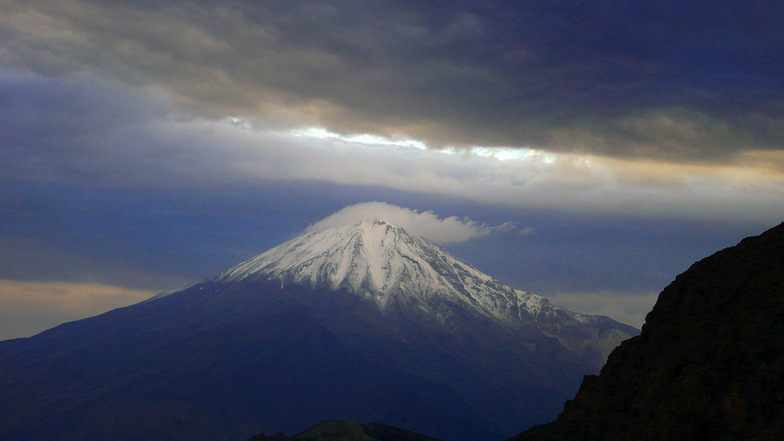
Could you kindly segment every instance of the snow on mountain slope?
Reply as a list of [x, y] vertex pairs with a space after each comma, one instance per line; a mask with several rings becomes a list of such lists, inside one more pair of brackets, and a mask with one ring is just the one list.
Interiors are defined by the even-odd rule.
[[432, 309], [433, 305], [461, 304], [481, 314], [498, 320], [534, 322], [556, 316], [560, 322], [585, 323], [589, 318], [553, 305], [545, 298], [506, 286], [425, 239], [409, 235], [404, 229], [395, 227], [381, 220], [329, 228], [304, 234], [217, 275], [213, 280], [221, 282], [234, 282], [244, 280], [277, 280], [283, 286], [295, 284], [347, 291], [364, 298], [372, 299], [383, 312], [395, 300], [413, 301], [423, 310]]

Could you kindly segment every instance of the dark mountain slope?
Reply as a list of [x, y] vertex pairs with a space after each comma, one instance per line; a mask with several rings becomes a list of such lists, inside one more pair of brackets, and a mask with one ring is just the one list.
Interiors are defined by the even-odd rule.
[[[458, 341], [421, 341], [416, 344], [429, 352], [413, 359], [395, 358], [406, 351], [404, 339], [390, 339], [382, 317], [362, 311], [362, 305], [348, 305], [343, 319], [360, 316], [362, 320], [338, 329], [322, 317], [329, 314], [287, 292], [270, 291], [263, 297], [245, 295], [238, 285], [235, 292], [223, 292], [220, 297], [188, 291], [152, 302], [110, 312], [98, 317], [61, 326], [36, 337], [32, 348], [22, 340], [4, 342], [0, 359], [0, 382], [2, 386], [0, 432], [5, 440], [38, 439], [46, 433], [58, 433], [58, 439], [170, 440], [175, 439], [237, 439], [266, 430], [292, 431], [328, 416], [392, 422], [403, 427], [443, 432], [444, 426], [468, 433], [495, 432], [469, 404], [466, 394], [439, 381], [441, 362], [454, 368], [453, 376], [478, 377], [477, 366], [460, 366]], [[417, 329], [402, 330], [410, 339]], [[479, 389], [476, 380], [465, 387]], [[515, 384], [530, 381], [521, 377]], [[479, 356], [467, 349], [467, 356]], [[417, 373], [428, 368], [434, 372]], [[194, 287], [202, 292], [206, 286]]]
[[661, 294], [640, 335], [625, 342], [612, 353], [600, 375], [586, 377], [578, 393], [554, 423], [533, 428], [511, 439], [516, 441], [565, 440], [780, 440], [784, 434], [784, 223], [759, 236], [745, 239], [736, 246], [726, 249], [696, 263], [672, 282]]

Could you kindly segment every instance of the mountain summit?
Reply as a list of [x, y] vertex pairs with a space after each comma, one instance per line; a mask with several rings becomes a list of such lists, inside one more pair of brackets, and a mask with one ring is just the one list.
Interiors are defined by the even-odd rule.
[[30, 338], [0, 342], [0, 438], [13, 441], [44, 438], [55, 432], [62, 440], [115, 439], [220, 440], [245, 439], [255, 433], [295, 432], [317, 421], [331, 419], [378, 422], [453, 441], [503, 438], [526, 426], [552, 419], [586, 373], [596, 372], [610, 350], [637, 330], [604, 317], [583, 315], [563, 309], [538, 296], [506, 286], [430, 242], [378, 219], [311, 231], [193, 286], [92, 318], [64, 324]]
[[282, 288], [292, 283], [336, 291], [345, 291], [376, 303], [382, 312], [396, 304], [415, 304], [420, 310], [434, 314], [445, 313], [445, 308], [438, 309], [439, 305], [456, 305], [495, 320], [535, 320], [540, 313], [550, 314], [561, 313], [576, 321], [587, 321], [586, 317], [552, 305], [544, 298], [506, 286], [425, 239], [408, 234], [405, 229], [396, 227], [381, 220], [375, 220], [310, 232], [284, 243], [217, 276], [212, 280], [227, 283], [249, 280], [279, 280]]

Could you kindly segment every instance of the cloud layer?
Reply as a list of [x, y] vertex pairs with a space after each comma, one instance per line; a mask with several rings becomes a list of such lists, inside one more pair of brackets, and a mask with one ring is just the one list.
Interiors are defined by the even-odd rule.
[[775, 220], [784, 216], [780, 195], [784, 193], [784, 154], [770, 151], [740, 153], [736, 162], [720, 166], [704, 164], [682, 165], [652, 160], [633, 160], [596, 156], [548, 153], [537, 150], [515, 150], [526, 153], [510, 160], [470, 151], [439, 151], [386, 142], [358, 141], [337, 136], [314, 136], [299, 132], [274, 131], [260, 126], [252, 119], [229, 118], [216, 121], [183, 113], [166, 100], [149, 92], [89, 76], [69, 79], [47, 79], [37, 75], [0, 71], [0, 96], [6, 104], [0, 111], [5, 146], [0, 152], [2, 177], [7, 179], [146, 190], [251, 187], [261, 180], [318, 180], [343, 185], [378, 186], [416, 193], [438, 194], [485, 203], [509, 205], [520, 208], [662, 216], [674, 215], [703, 218]]
[[774, 1], [731, 2], [663, 1], [644, 5], [618, 1], [596, 3], [459, 1], [434, 4], [387, 1], [364, 3], [341, 1], [256, 2], [251, 0], [140, 2], [23, 0], [4, 2], [0, 9], [0, 62], [46, 75], [71, 75], [87, 72], [164, 92], [179, 104], [206, 116], [251, 115], [274, 127], [322, 126], [339, 133], [367, 133], [424, 140], [432, 146], [500, 145], [609, 156], [695, 162], [731, 161], [738, 152], [784, 149], [782, 101], [784, 5]]
[[[424, 237], [439, 244], [448, 244], [462, 242], [493, 233], [502, 233], [515, 231], [517, 227], [511, 222], [493, 226], [454, 216], [439, 218], [437, 214], [431, 211], [422, 212], [381, 202], [369, 202], [349, 206], [308, 227], [307, 231], [314, 231], [361, 221], [383, 220], [396, 226], [404, 228], [411, 234]], [[524, 229], [523, 233], [531, 233], [531, 229]]]

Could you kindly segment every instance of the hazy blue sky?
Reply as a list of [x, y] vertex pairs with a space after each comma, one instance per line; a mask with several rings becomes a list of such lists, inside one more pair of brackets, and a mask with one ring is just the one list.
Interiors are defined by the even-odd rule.
[[602, 313], [639, 327], [660, 290], [693, 261], [784, 221], [784, 2], [772, 1], [597, 2], [227, 1], [9, 1], [0, 2], [0, 339], [30, 335], [57, 324], [139, 301], [154, 293], [188, 285], [272, 247], [347, 206], [350, 213], [378, 212], [418, 230], [490, 275], [581, 312]]

